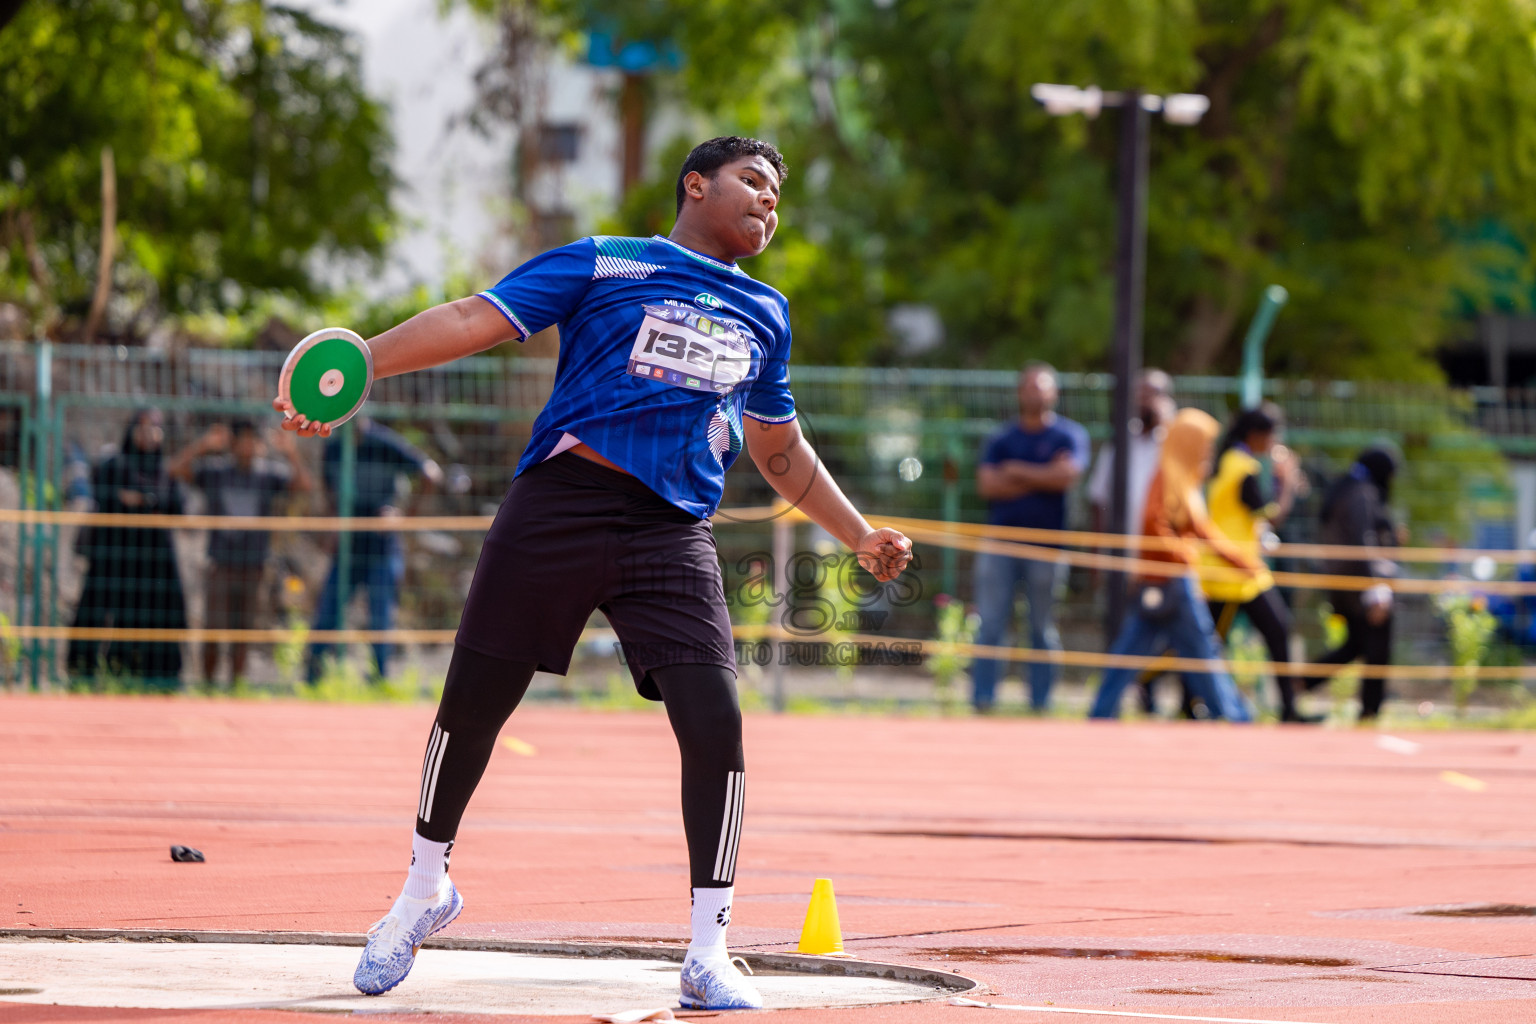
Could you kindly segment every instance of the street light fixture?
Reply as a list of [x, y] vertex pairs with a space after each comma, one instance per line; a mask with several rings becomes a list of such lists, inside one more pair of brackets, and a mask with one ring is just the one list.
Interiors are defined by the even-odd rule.
[[1185, 125], [1196, 125], [1210, 108], [1210, 99], [1202, 94], [1172, 94], [1163, 99], [1162, 110], [1164, 120], [1172, 124]]
[[[1118, 108], [1124, 105], [1129, 94], [1121, 92], [1105, 92], [1095, 85], [1085, 88], [1069, 85], [1038, 83], [1031, 87], [1031, 96], [1053, 116], [1063, 116], [1080, 113], [1095, 119], [1104, 107]], [[1200, 94], [1172, 94], [1165, 97], [1138, 92], [1141, 108], [1152, 113], [1161, 112], [1167, 122], [1183, 125], [1196, 124], [1210, 108], [1209, 98]]]
[[[1081, 114], [1094, 119], [1104, 107], [1122, 109], [1118, 159], [1118, 221], [1114, 350], [1113, 441], [1116, 454], [1112, 484], [1110, 531], [1124, 536], [1141, 527], [1128, 522], [1130, 428], [1134, 381], [1142, 365], [1142, 317], [1144, 304], [1149, 115], [1160, 112], [1166, 122], [1181, 125], [1195, 125], [1210, 108], [1208, 96], [1194, 94], [1155, 95], [1138, 90], [1104, 91], [1096, 86], [1081, 88], [1070, 85], [1039, 83], [1031, 87], [1031, 96], [1053, 116]], [[1126, 588], [1124, 573], [1110, 574], [1105, 626], [1110, 642], [1114, 639], [1124, 613]]]

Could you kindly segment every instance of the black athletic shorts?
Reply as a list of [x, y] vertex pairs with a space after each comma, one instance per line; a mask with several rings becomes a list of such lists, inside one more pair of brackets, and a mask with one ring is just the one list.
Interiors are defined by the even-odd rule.
[[620, 639], [626, 663], [642, 696], [662, 699], [648, 672], [674, 664], [713, 664], [735, 670], [734, 646], [711, 524], [663, 500], [637, 479], [568, 452], [526, 469], [511, 486], [486, 537], [456, 636], [457, 643], [488, 656], [537, 664], [542, 671], [565, 675], [576, 643], [594, 610], [601, 610]]

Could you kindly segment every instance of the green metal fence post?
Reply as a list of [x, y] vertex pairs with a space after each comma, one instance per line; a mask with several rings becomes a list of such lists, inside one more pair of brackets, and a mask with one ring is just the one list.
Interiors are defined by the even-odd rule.
[[[774, 599], [778, 625], [782, 628], [789, 624], [790, 604], [789, 589], [790, 583], [789, 564], [794, 555], [795, 524], [786, 512], [774, 520], [772, 531], [772, 550], [774, 581]], [[772, 680], [772, 704], [774, 712], [783, 713], [787, 707], [785, 670], [788, 638], [782, 633], [775, 633], [773, 646], [774, 654], [771, 676]]]
[[[20, 418], [17, 453], [18, 507], [22, 511], [28, 507], [29, 497], [29, 474], [28, 461], [30, 446], [32, 410], [29, 402], [24, 402], [20, 407]], [[18, 522], [17, 527], [17, 544], [14, 617], [12, 621], [17, 627], [25, 625], [27, 556], [29, 548], [29, 524]], [[19, 654], [25, 650], [25, 645], [18, 643], [14, 649], [18, 654], [13, 680], [18, 685], [25, 679]]]
[[1280, 309], [1288, 300], [1288, 291], [1280, 285], [1270, 285], [1263, 292], [1259, 307], [1247, 333], [1244, 343], [1241, 385], [1241, 407], [1245, 409], [1258, 407], [1263, 399], [1263, 357], [1264, 343]]
[[[33, 419], [32, 441], [34, 448], [32, 464], [33, 508], [41, 512], [47, 507], [47, 481], [46, 477], [48, 432], [44, 425], [51, 419], [52, 363], [52, 341], [44, 340], [39, 343], [36, 366], [36, 410]], [[31, 623], [35, 626], [43, 624], [42, 606], [43, 594], [45, 526], [37, 524], [32, 531], [31, 589], [32, 605]], [[31, 645], [30, 672], [32, 690], [40, 689], [43, 640], [35, 636]]]
[[[51, 434], [52, 452], [49, 479], [54, 482], [52, 508], [59, 511], [63, 508], [64, 495], [63, 482], [64, 416], [62, 403], [54, 403]], [[58, 523], [51, 525], [49, 537], [51, 556], [47, 605], [48, 626], [56, 626], [59, 620], [60, 566], [62, 555], [60, 547], [62, 528]], [[50, 685], [57, 685], [60, 681], [58, 669], [58, 641], [49, 644], [48, 651]]]
[[[952, 436], [947, 441], [943, 470], [942, 516], [945, 522], [953, 523], [959, 521], [960, 515], [959, 463], [960, 455], [958, 440]], [[942, 591], [951, 597], [957, 597], [958, 582], [957, 549], [950, 545], [944, 545], [942, 559]]]

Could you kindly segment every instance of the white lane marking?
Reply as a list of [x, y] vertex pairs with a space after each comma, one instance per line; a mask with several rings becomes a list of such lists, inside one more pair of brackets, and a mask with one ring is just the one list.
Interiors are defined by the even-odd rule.
[[1127, 1018], [1209, 1022], [1219, 1022], [1223, 1024], [1322, 1024], [1322, 1022], [1311, 1022], [1291, 1020], [1273, 1020], [1164, 1014], [1126, 1011], [1117, 1011], [1075, 1008], [986, 1003], [961, 997], [949, 999], [949, 1005], [996, 1009], [1000, 1010], [1071, 1014]]

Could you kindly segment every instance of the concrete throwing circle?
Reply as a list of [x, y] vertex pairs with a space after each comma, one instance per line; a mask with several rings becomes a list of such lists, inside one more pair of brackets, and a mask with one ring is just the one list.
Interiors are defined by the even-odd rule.
[[[367, 997], [355, 991], [350, 980], [360, 951], [355, 945], [206, 941], [85, 941], [29, 939], [0, 941], [0, 997], [6, 1001], [77, 1006], [171, 1009], [273, 1009], [385, 1013], [592, 1014], [677, 1006], [679, 964], [668, 949], [648, 959], [640, 949], [622, 950], [614, 957], [536, 952], [424, 948], [409, 976], [400, 986], [383, 996]], [[835, 1007], [906, 1002], [948, 997], [972, 985], [968, 980], [893, 968], [883, 978], [876, 969], [886, 965], [808, 960], [807, 970], [784, 970], [782, 956], [768, 956], [753, 969], [767, 1008]], [[834, 973], [808, 973], [823, 965]]]

